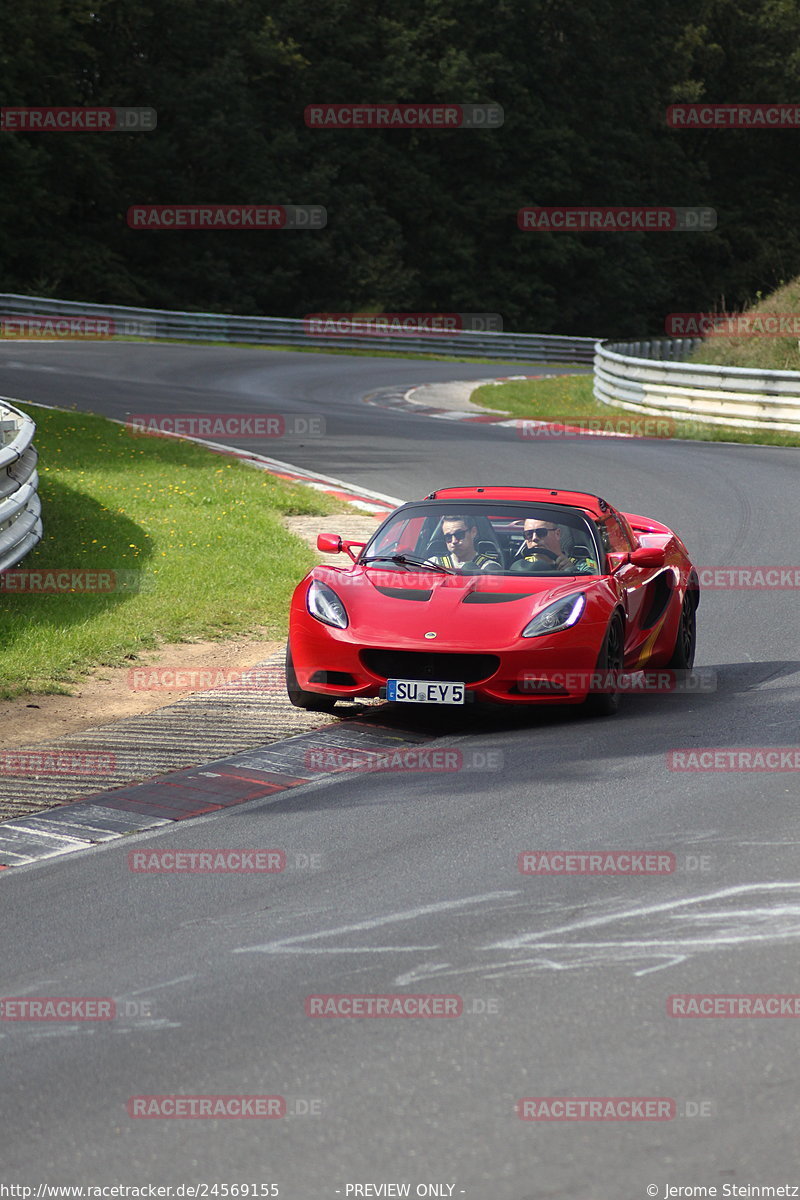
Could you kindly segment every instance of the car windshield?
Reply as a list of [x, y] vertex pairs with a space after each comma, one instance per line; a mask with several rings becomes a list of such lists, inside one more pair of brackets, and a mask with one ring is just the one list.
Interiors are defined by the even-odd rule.
[[496, 504], [456, 501], [436, 504], [408, 505], [394, 513], [377, 532], [361, 555], [360, 562], [378, 569], [419, 570], [425, 566], [457, 573], [502, 576], [598, 574], [602, 555], [596, 529], [587, 515], [576, 509], [532, 503]]

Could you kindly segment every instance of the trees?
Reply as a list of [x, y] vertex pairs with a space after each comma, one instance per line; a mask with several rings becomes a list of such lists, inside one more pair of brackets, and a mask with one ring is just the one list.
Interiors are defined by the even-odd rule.
[[[509, 329], [609, 335], [659, 333], [667, 312], [710, 308], [723, 294], [729, 306], [800, 271], [795, 132], [678, 132], [665, 126], [665, 106], [678, 100], [781, 100], [796, 96], [800, 63], [797, 8], [787, 0], [656, 0], [647, 7], [611, 0], [502, 0], [491, 8], [470, 0], [411, 0], [399, 10], [383, 10], [375, 0], [321, 0], [311, 8], [292, 0], [66, 0], [34, 0], [9, 14], [0, 30], [1, 103], [152, 106], [158, 110], [158, 129], [150, 134], [0, 134], [0, 286], [4, 289], [147, 305], [298, 316], [316, 310], [498, 311]], [[719, 229], [707, 234], [551, 234], [518, 232], [515, 211], [528, 204], [708, 204], [719, 210]], [[302, 112], [311, 102], [495, 101], [503, 105], [506, 123], [495, 131], [336, 131], [307, 129]], [[329, 224], [320, 232], [157, 232], [129, 230], [124, 217], [130, 203], [323, 203]]]

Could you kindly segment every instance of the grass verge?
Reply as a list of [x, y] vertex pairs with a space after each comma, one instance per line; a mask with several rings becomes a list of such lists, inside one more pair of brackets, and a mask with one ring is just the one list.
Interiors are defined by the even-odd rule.
[[92, 666], [121, 664], [139, 652], [169, 642], [222, 638], [259, 629], [263, 637], [284, 637], [292, 588], [315, 561], [312, 551], [283, 527], [280, 516], [324, 514], [347, 510], [347, 505], [300, 485], [292, 485], [187, 441], [134, 435], [127, 428], [97, 416], [15, 404], [35, 420], [45, 538], [15, 570], [109, 572], [112, 585], [123, 590], [45, 594], [11, 592], [12, 578], [0, 593], [0, 625], [3, 646], [0, 697], [7, 699], [25, 693], [65, 692]]
[[[689, 358], [691, 362], [715, 365], [750, 367], [766, 370], [779, 370], [800, 371], [800, 344], [797, 331], [800, 324], [800, 275], [764, 298], [757, 292], [757, 302], [741, 313], [732, 315], [730, 323], [722, 320], [720, 328], [732, 328], [737, 331], [737, 336], [722, 336], [719, 332], [708, 336]], [[776, 336], [785, 330], [787, 336]]]
[[511, 382], [503, 384], [482, 386], [470, 395], [474, 403], [522, 418], [576, 424], [585, 423], [589, 429], [617, 430], [643, 437], [732, 442], [781, 446], [800, 446], [800, 435], [796, 433], [746, 429], [706, 424], [689, 419], [685, 420], [641, 415], [598, 402], [593, 396], [593, 376], [563, 376], [558, 378]]

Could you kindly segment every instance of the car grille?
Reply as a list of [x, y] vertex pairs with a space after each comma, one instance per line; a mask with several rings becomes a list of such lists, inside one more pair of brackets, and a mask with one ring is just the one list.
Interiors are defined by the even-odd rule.
[[402, 651], [386, 649], [370, 649], [361, 652], [361, 661], [372, 673], [384, 679], [397, 678], [423, 679], [460, 682], [467, 684], [483, 680], [495, 673], [501, 663], [497, 655]]

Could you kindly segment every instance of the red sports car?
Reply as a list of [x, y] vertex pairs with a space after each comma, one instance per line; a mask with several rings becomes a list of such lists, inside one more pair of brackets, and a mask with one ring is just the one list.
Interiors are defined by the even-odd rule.
[[470, 700], [520, 704], [582, 704], [593, 713], [610, 714], [618, 708], [622, 677], [645, 670], [686, 671], [693, 665], [699, 581], [682, 540], [657, 520], [619, 511], [596, 495], [544, 488], [479, 486], [441, 488], [422, 500], [404, 504], [387, 517], [367, 544], [320, 533], [316, 543], [322, 552], [347, 552], [352, 562], [343, 568], [318, 564], [298, 585], [292, 597], [286, 664], [287, 691], [294, 706], [329, 713], [337, 700], [379, 696], [393, 702], [460, 705]]

